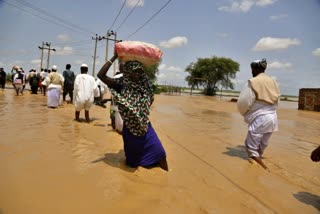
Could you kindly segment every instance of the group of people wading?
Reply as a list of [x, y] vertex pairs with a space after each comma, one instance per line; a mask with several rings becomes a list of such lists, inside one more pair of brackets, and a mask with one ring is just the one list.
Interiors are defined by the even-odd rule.
[[[69, 95], [70, 101], [75, 107], [75, 120], [80, 121], [80, 111], [85, 109], [85, 121], [90, 122], [89, 111], [97, 97], [101, 101], [103, 97], [101, 93], [108, 87], [112, 95], [112, 100], [116, 106], [123, 121], [122, 136], [127, 165], [131, 167], [151, 167], [158, 166], [167, 171], [168, 167], [165, 150], [152, 125], [149, 118], [150, 114], [150, 108], [154, 100], [154, 92], [151, 81], [145, 71], [145, 65], [139, 61], [135, 60], [131, 61], [119, 62], [122, 73], [121, 77], [117, 78], [112, 78], [107, 75], [108, 70], [118, 57], [116, 50], [114, 56], [104, 64], [98, 73], [99, 88], [94, 78], [88, 74], [88, 67], [85, 63], [80, 66], [80, 70], [81, 74], [75, 76], [70, 64], [66, 65], [66, 69], [61, 75], [57, 70], [57, 66], [52, 66], [51, 72], [42, 78], [41, 85], [46, 88], [48, 100], [48, 107], [55, 108], [59, 106], [61, 102], [61, 94], [63, 101], [66, 101], [66, 96]], [[266, 59], [253, 61], [251, 64], [252, 78], [247, 83], [241, 92], [237, 102], [238, 109], [248, 126], [248, 132], [244, 143], [249, 158], [260, 165], [265, 169], [269, 169], [262, 160], [263, 154], [266, 148], [269, 144], [269, 140], [273, 132], [278, 130], [277, 108], [280, 97], [280, 91], [277, 83], [269, 76], [265, 74], [267, 63]], [[13, 78], [13, 83], [18, 93], [23, 91], [24, 79], [20, 68], [15, 66], [16, 73]], [[311, 158], [314, 161], [320, 161], [320, 147], [312, 153]], [[32, 93], [36, 93], [37, 89], [31, 86]], [[38, 75], [34, 75], [29, 78], [31, 82], [33, 77]]]

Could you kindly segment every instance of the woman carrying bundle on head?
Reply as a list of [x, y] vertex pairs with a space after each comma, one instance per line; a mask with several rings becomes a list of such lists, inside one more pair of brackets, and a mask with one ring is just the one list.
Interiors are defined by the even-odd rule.
[[[122, 135], [124, 143], [124, 148], [126, 159], [126, 163], [131, 167], [136, 167], [140, 166], [145, 167], [159, 166], [168, 172], [168, 167], [166, 159], [166, 153], [160, 141], [149, 120], [150, 108], [153, 101], [153, 95], [152, 84], [144, 70], [144, 66], [152, 64], [156, 60], [149, 57], [154, 57], [154, 50], [158, 53], [159, 62], [162, 52], [154, 47], [150, 46], [146, 46], [146, 43], [138, 42], [134, 43], [126, 42], [116, 43], [114, 56], [107, 62], [102, 67], [98, 74], [98, 78], [107, 85], [111, 90], [112, 95], [118, 108], [123, 121], [123, 128]], [[118, 58], [124, 62], [123, 69], [123, 78], [117, 79], [110, 78], [106, 75], [111, 65]], [[144, 56], [138, 55], [142, 53]]]

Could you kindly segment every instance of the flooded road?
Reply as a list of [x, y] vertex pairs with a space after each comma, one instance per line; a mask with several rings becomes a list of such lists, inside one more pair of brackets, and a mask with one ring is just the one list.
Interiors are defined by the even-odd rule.
[[[247, 128], [236, 108], [236, 103], [230, 102], [228, 98], [223, 99], [210, 97], [184, 95], [180, 96], [157, 95], [151, 111], [151, 121], [167, 153], [170, 172], [165, 172], [159, 168], [147, 169], [141, 168], [133, 169], [126, 166], [121, 136], [111, 129], [109, 117], [109, 106], [105, 109], [94, 105], [90, 112], [92, 122], [88, 124], [84, 122], [80, 123], [74, 121], [74, 107], [68, 103], [56, 109], [46, 108], [46, 97], [27, 93], [23, 96], [15, 96], [12, 90], [0, 91], [0, 213], [96, 213], [203, 213], [320, 213], [320, 164], [310, 161], [310, 153], [320, 142], [320, 112], [297, 111], [297, 102], [281, 102], [278, 110], [279, 124], [279, 132], [274, 133], [265, 154], [265, 163], [270, 169], [269, 173], [260, 167], [249, 163], [243, 146]], [[85, 117], [82, 111], [80, 117]]]

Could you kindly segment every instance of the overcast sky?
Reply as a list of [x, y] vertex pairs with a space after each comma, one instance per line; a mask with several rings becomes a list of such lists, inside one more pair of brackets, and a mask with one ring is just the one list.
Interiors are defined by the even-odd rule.
[[[217, 56], [230, 58], [240, 64], [240, 69], [235, 80], [235, 89], [240, 90], [251, 75], [250, 63], [257, 59], [266, 58], [268, 62], [266, 73], [276, 79], [279, 83], [282, 94], [291, 95], [298, 95], [300, 88], [320, 88], [320, 0], [143, 0], [76, 0], [0, 0], [0, 67], [4, 67], [6, 72], [10, 72], [13, 65], [19, 65], [28, 71], [32, 68], [39, 70], [40, 64], [41, 52], [38, 47], [44, 42], [51, 42], [51, 47], [57, 50], [50, 55], [50, 67], [57, 64], [59, 71], [63, 71], [67, 63], [72, 64], [72, 69], [79, 74], [79, 68], [82, 63], [88, 64], [90, 73], [92, 69], [95, 42], [92, 38], [97, 34], [104, 37], [108, 30], [117, 31], [117, 39], [142, 41], [151, 43], [158, 46], [163, 52], [163, 57], [158, 78], [158, 84], [172, 84], [182, 86], [187, 86], [184, 80], [186, 75], [185, 68], [192, 62], [196, 62], [198, 58]], [[95, 75], [102, 66], [106, 55], [106, 40], [100, 40], [98, 44]], [[111, 57], [113, 44], [110, 40], [109, 58]], [[47, 51], [44, 51], [44, 67], [46, 67]]]

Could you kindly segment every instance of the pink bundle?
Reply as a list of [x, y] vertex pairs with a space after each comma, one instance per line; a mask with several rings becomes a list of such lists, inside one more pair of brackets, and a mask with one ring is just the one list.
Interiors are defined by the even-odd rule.
[[115, 44], [115, 51], [118, 55], [119, 59], [124, 62], [131, 61], [138, 61], [142, 63], [143, 65], [148, 67], [157, 63], [160, 61], [162, 55], [162, 51], [160, 49], [153, 45], [148, 43], [137, 41], [124, 41]]

